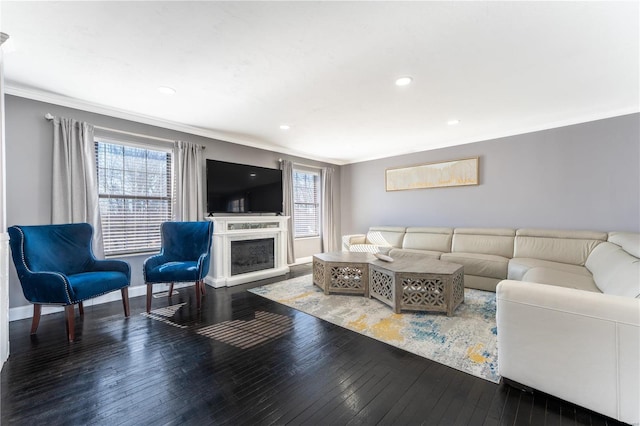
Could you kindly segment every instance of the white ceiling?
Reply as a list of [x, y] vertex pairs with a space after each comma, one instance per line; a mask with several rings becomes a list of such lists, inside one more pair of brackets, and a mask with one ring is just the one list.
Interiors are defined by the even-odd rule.
[[[639, 2], [154, 2], [0, 2], [0, 29], [11, 37], [4, 56], [6, 92], [236, 142], [335, 163], [342, 164], [499, 137], [639, 111]], [[394, 80], [401, 75], [412, 75], [414, 83], [407, 87], [395, 87]], [[161, 95], [156, 87], [166, 85], [178, 90], [174, 96]], [[459, 126], [447, 126], [449, 119], [460, 119]], [[278, 128], [283, 122], [292, 126], [287, 132]]]

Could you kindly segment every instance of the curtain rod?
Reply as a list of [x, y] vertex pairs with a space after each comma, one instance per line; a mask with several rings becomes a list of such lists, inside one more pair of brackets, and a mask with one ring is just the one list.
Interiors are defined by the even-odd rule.
[[[94, 125], [95, 129], [107, 131], [126, 135], [131, 136], [138, 137], [160, 141], [164, 142], [173, 143], [175, 142], [175, 140], [164, 138], [147, 135], [143, 134], [130, 132], [117, 129], [99, 126]], [[54, 119], [54, 116], [50, 113], [46, 113], [44, 117], [50, 121]], [[205, 145], [200, 147], [204, 150], [206, 149]]]
[[[308, 164], [292, 161], [293, 164], [296, 165], [304, 167], [316, 169], [320, 170], [326, 167], [321, 166]], [[282, 163], [282, 161], [285, 161], [281, 158], [279, 158], [277, 162]], [[330, 167], [328, 168], [332, 168], [334, 167]]]

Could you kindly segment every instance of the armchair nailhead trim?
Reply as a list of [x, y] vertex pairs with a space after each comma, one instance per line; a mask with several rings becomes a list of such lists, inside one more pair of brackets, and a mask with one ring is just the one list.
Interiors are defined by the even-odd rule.
[[[93, 299], [112, 292], [119, 289], [112, 289], [114, 290], [109, 290], [99, 294], [93, 295], [89, 298], [85, 299], [79, 299], [75, 300], [69, 304], [74, 304], [82, 302], [86, 300]], [[121, 286], [120, 290], [129, 286], [130, 285], [126, 285], [122, 287]]]

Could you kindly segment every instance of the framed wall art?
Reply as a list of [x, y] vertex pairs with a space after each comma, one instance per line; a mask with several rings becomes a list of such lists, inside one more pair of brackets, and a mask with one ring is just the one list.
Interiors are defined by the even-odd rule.
[[385, 185], [386, 191], [395, 191], [432, 188], [477, 185], [479, 184], [479, 161], [478, 157], [417, 165], [404, 167], [386, 169], [385, 174]]

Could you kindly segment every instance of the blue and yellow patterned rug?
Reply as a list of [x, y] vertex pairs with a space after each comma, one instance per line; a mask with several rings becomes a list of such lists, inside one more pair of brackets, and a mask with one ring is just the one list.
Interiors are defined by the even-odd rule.
[[465, 288], [465, 301], [457, 308], [452, 318], [440, 313], [417, 313], [405, 312], [396, 315], [390, 307], [376, 300], [354, 295], [324, 295], [321, 289], [312, 284], [312, 276], [308, 275], [248, 290], [253, 293], [272, 300], [340, 326], [489, 381], [499, 383], [500, 377], [497, 372], [497, 339], [495, 315], [495, 293]]

